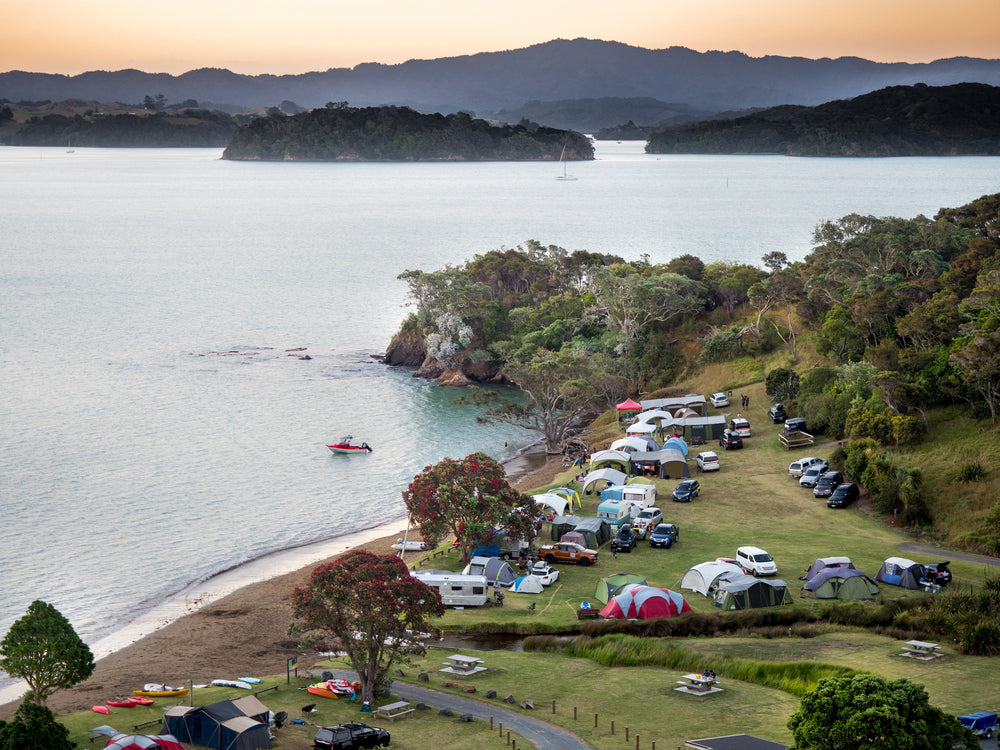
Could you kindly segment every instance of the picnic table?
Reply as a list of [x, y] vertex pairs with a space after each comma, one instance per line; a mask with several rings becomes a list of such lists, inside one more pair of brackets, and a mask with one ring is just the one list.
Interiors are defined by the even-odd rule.
[[718, 681], [714, 678], [701, 674], [686, 674], [676, 683], [681, 686], [674, 690], [689, 694], [704, 695], [722, 691], [723, 689], [718, 686]]
[[376, 717], [384, 718], [392, 721], [393, 719], [403, 717], [413, 712], [413, 709], [408, 701], [399, 701], [393, 703], [378, 707], [374, 713]]
[[913, 640], [905, 642], [901, 647], [903, 651], [902, 656], [924, 660], [930, 660], [943, 655], [940, 650], [940, 646], [935, 643]]
[[454, 654], [446, 658], [442, 668], [439, 671], [451, 674], [457, 676], [467, 676], [479, 673], [487, 669], [483, 664], [483, 660], [478, 658], [465, 656], [460, 654]]

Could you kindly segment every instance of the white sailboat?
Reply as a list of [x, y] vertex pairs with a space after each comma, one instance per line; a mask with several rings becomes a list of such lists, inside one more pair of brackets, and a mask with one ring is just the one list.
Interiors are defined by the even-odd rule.
[[560, 161], [563, 166], [563, 174], [559, 176], [555, 179], [562, 181], [575, 181], [579, 178], [567, 174], [567, 168], [566, 164], [565, 155], [566, 146], [565, 143], [563, 147], [561, 152]]

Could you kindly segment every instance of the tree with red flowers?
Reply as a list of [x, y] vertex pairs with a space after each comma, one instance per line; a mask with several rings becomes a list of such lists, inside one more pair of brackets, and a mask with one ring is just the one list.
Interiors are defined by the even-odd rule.
[[305, 642], [314, 642], [326, 636], [336, 639], [345, 652], [361, 683], [362, 700], [372, 702], [375, 696], [388, 695], [389, 671], [394, 663], [407, 662], [409, 655], [422, 655], [426, 650], [414, 634], [434, 631], [427, 619], [444, 615], [444, 607], [436, 590], [410, 575], [407, 565], [394, 555], [381, 556], [364, 550], [355, 550], [334, 561], [314, 568], [308, 586], [294, 590], [293, 613], [298, 622], [291, 627], [292, 633], [306, 633]]
[[502, 466], [484, 453], [478, 452], [459, 460], [446, 458], [434, 465], [425, 467], [403, 493], [403, 499], [413, 522], [419, 524], [424, 540], [440, 540], [450, 533], [457, 539], [463, 562], [468, 562], [473, 549], [491, 542], [497, 531], [504, 531], [513, 539], [533, 540], [541, 521], [541, 513], [531, 497], [519, 493], [509, 485]]

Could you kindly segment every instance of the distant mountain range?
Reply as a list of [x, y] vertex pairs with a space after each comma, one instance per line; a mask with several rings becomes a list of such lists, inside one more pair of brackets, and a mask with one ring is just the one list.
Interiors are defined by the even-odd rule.
[[1000, 86], [1000, 60], [959, 57], [924, 63], [879, 63], [858, 58], [818, 59], [771, 56], [755, 58], [739, 52], [698, 52], [682, 47], [651, 50], [608, 41], [579, 39], [551, 41], [521, 49], [387, 65], [376, 63], [295, 75], [243, 75], [220, 69], [198, 69], [177, 76], [133, 70], [89, 72], [74, 76], [16, 71], [0, 73], [0, 98], [11, 102], [74, 99], [140, 104], [147, 96], [163, 95], [168, 103], [195, 100], [200, 107], [233, 112], [291, 102], [305, 108], [321, 107], [329, 102], [347, 102], [352, 106], [404, 105], [419, 111], [449, 113], [461, 111], [509, 122], [527, 118], [550, 126], [590, 131], [631, 121], [644, 126], [655, 111], [665, 121], [699, 117], [716, 112], [790, 104], [811, 105], [847, 98], [891, 86], [924, 83], [935, 87], [970, 81]]

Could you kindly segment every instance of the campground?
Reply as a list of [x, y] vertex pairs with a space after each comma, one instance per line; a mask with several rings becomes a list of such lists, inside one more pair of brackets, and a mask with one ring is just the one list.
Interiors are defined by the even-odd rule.
[[[788, 463], [805, 454], [829, 457], [834, 445], [789, 453], [776, 440], [780, 427], [767, 421], [764, 394], [751, 390], [756, 407], [747, 412], [754, 432], [741, 450], [721, 451], [717, 443], [690, 450], [692, 476], [702, 483], [702, 494], [691, 503], [671, 503], [670, 495], [678, 480], [654, 480], [665, 521], [680, 526], [679, 540], [671, 549], [651, 548], [644, 540], [631, 552], [612, 557], [609, 544], [602, 545], [598, 564], [588, 567], [559, 564], [559, 580], [539, 594], [508, 594], [503, 605], [447, 610], [439, 625], [452, 634], [477, 630], [485, 633], [548, 634], [552, 645], [541, 650], [477, 650], [429, 645], [428, 654], [401, 668], [395, 679], [527, 714], [570, 731], [596, 750], [679, 747], [688, 739], [743, 733], [790, 744], [786, 721], [799, 705], [799, 684], [767, 684], [753, 676], [753, 667], [802, 662], [836, 665], [914, 681], [925, 687], [933, 704], [954, 715], [1000, 707], [995, 658], [963, 656], [951, 644], [941, 643], [944, 656], [927, 662], [900, 657], [901, 640], [860, 629], [814, 623], [753, 633], [668, 639], [601, 636], [600, 623], [579, 621], [576, 615], [582, 601], [594, 602], [599, 579], [620, 571], [642, 575], [651, 585], [681, 592], [697, 617], [721, 614], [708, 598], [679, 588], [682, 577], [693, 565], [720, 557], [734, 557], [737, 546], [751, 544], [764, 548], [776, 559], [779, 578], [788, 583], [793, 603], [777, 609], [817, 610], [831, 605], [802, 597], [800, 577], [817, 557], [847, 555], [857, 568], [874, 577], [884, 558], [899, 555], [926, 563], [952, 559], [953, 588], [978, 588], [988, 569], [984, 564], [941, 555], [899, 551], [899, 545], [919, 541], [871, 514], [863, 503], [835, 511], [788, 476]], [[483, 721], [467, 723], [428, 709], [391, 723], [370, 719], [393, 732], [392, 748], [404, 750], [433, 746], [438, 749], [509, 747], [506, 737]], [[310, 748], [314, 726], [369, 719], [354, 702], [324, 700], [305, 725], [289, 725], [277, 731], [274, 748]], [[276, 689], [258, 696], [270, 708], [298, 718], [308, 697], [303, 688], [317, 678], [301, 672], [287, 684], [285, 675], [266, 679], [264, 686]], [[79, 746], [88, 747], [88, 729], [103, 722], [130, 732], [133, 725], [163, 710], [156, 706], [104, 718], [88, 712], [61, 715]], [[724, 691], [706, 696], [686, 695], [673, 690], [683, 674], [705, 666], [716, 671]], [[456, 652], [483, 658], [487, 671], [452, 683], [439, 672], [443, 659]], [[413, 568], [461, 569], [459, 554], [446, 546], [414, 557]], [[551, 462], [543, 484], [517, 487], [533, 495], [551, 487], [572, 486], [577, 469]], [[568, 655], [561, 650], [567, 638], [583, 629], [586, 640], [606, 645], [606, 658]], [[702, 475], [693, 464], [695, 453], [706, 448], [718, 452], [722, 470]], [[599, 420], [591, 437], [594, 450], [621, 435], [617, 422]], [[195, 705], [233, 697], [235, 690], [212, 688], [196, 691]], [[880, 584], [880, 600], [934, 596]], [[662, 641], [677, 649], [687, 666], [680, 666], [655, 651]], [[312, 670], [345, 670], [345, 660], [333, 658], [318, 662]], [[583, 495], [581, 515], [595, 515], [598, 495]], [[519, 707], [523, 700], [533, 701], [534, 710]], [[527, 747], [525, 740], [513, 735], [517, 747]], [[548, 524], [539, 543], [549, 543]], [[501, 701], [511, 694], [514, 705]]]

